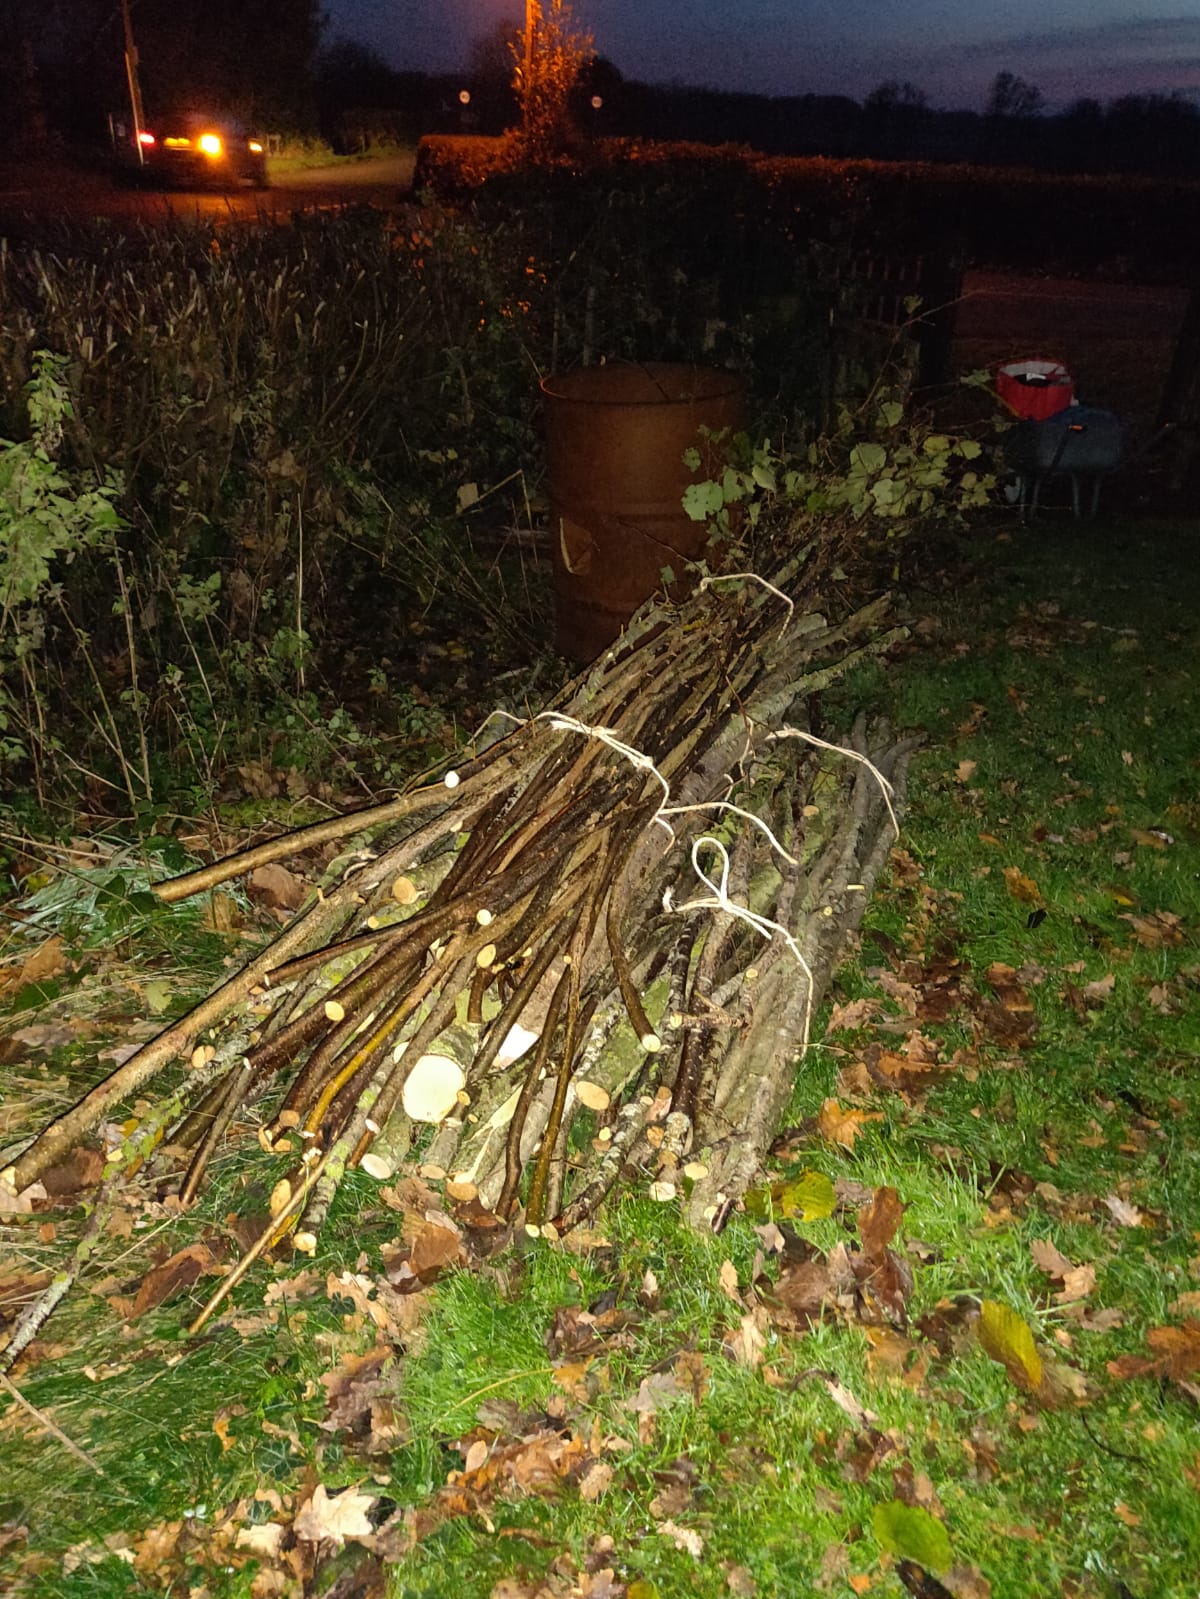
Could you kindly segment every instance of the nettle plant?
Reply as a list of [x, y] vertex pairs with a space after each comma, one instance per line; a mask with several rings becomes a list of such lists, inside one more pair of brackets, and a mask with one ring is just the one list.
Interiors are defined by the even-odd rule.
[[[770, 508], [780, 508], [817, 515], [843, 512], [858, 520], [881, 524], [889, 539], [905, 535], [918, 520], [955, 520], [988, 503], [997, 483], [980, 443], [969, 437], [931, 431], [909, 418], [903, 402], [893, 396], [875, 397], [864, 407], [840, 409], [836, 428], [797, 455], [777, 453], [768, 442], [754, 444], [745, 433], [723, 440], [727, 463], [720, 477], [695, 482], [686, 490], [682, 505], [689, 518], [709, 523], [714, 541], [755, 528]], [[686, 451], [684, 462], [694, 472], [702, 463], [699, 449]]]

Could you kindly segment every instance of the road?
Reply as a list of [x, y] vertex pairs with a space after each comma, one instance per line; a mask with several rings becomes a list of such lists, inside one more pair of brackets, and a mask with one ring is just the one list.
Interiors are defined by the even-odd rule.
[[154, 224], [174, 218], [197, 219], [284, 219], [294, 212], [354, 204], [391, 206], [406, 197], [412, 186], [413, 160], [412, 154], [273, 174], [269, 190], [240, 189], [224, 192], [140, 188], [115, 182], [108, 172], [47, 163], [24, 167], [0, 166], [0, 235], [20, 237], [49, 221], [105, 218]]

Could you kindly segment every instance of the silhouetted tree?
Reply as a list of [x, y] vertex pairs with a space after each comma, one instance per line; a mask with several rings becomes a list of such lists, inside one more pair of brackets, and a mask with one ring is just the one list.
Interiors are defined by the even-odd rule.
[[1194, 173], [1200, 153], [1200, 111], [1192, 101], [1177, 93], [1172, 95], [1153, 94], [1123, 96], [1109, 104], [1105, 121], [1110, 162], [1120, 170], [1129, 171]]
[[1038, 115], [1043, 110], [1044, 98], [1040, 89], [1009, 71], [1000, 71], [993, 80], [986, 105], [986, 115], [990, 118], [1020, 118]]
[[473, 39], [470, 51], [469, 68], [472, 81], [480, 86], [488, 82], [498, 82], [511, 86], [522, 50], [523, 32], [521, 25], [516, 19], [500, 19], [487, 32]]
[[134, 15], [147, 111], [189, 104], [220, 107], [280, 128], [299, 128], [310, 122], [312, 111], [312, 77], [322, 24], [319, 0], [139, 0]]
[[922, 111], [928, 109], [929, 99], [927, 92], [906, 80], [889, 79], [880, 83], [869, 93], [864, 102], [864, 109], [890, 111], [902, 109]]
[[864, 132], [870, 153], [894, 158], [910, 154], [917, 129], [928, 117], [928, 94], [911, 82], [888, 79], [876, 86], [867, 96], [863, 105]]
[[378, 52], [356, 40], [339, 36], [320, 51], [316, 61], [315, 76], [318, 95], [323, 107], [327, 105], [340, 111], [351, 108], [387, 106], [394, 102], [399, 76]]
[[474, 103], [483, 129], [494, 131], [511, 126], [516, 119], [519, 107], [514, 80], [522, 46], [522, 30], [519, 23], [511, 19], [503, 19], [494, 24], [490, 30], [473, 41], [469, 61], [469, 73]]

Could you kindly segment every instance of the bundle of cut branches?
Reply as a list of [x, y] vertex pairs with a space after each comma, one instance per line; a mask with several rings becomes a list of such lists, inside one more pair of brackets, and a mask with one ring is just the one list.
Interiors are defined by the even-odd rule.
[[618, 1182], [685, 1205], [697, 1225], [718, 1225], [752, 1179], [789, 1097], [817, 1006], [841, 945], [858, 920], [895, 835], [909, 748], [884, 726], [857, 725], [837, 744], [816, 735], [808, 717], [816, 694], [858, 662], [891, 646], [883, 599], [836, 623], [787, 596], [804, 590], [805, 558], [797, 555], [770, 574], [707, 578], [679, 607], [647, 606], [610, 650], [537, 716], [500, 721], [442, 778], [373, 810], [331, 820], [157, 887], [171, 901], [336, 836], [352, 842], [290, 925], [191, 1013], [165, 1030], [41, 1132], [0, 1179], [18, 1194], [135, 1094], [145, 1110], [109, 1175], [153, 1163], [190, 1203], [230, 1128], [257, 1116], [261, 1148], [295, 1160], [252, 1255], [286, 1241], [310, 1252], [345, 1171], [357, 1165], [382, 1178], [408, 1158], [460, 1200], [549, 1236], [588, 1221]]

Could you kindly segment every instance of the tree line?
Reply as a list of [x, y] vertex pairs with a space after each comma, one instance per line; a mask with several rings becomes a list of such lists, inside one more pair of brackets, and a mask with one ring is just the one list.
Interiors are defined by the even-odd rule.
[[[839, 95], [774, 96], [626, 79], [612, 61], [594, 55], [583, 64], [571, 100], [579, 134], [746, 144], [769, 153], [1030, 166], [1044, 170], [1186, 176], [1200, 173], [1200, 108], [1184, 95], [1130, 94], [1106, 102], [1086, 97], [1051, 115], [1038, 88], [1011, 71], [997, 73], [979, 110], [937, 110], [919, 85], [895, 79], [879, 83], [861, 102]], [[397, 69], [359, 41], [337, 38], [323, 43], [319, 0], [136, 0], [132, 6], [143, 95], [150, 112], [192, 102], [240, 113], [266, 131], [319, 134], [343, 150], [386, 139], [412, 140], [431, 131], [497, 133], [517, 122], [521, 30], [503, 22], [475, 41], [463, 72], [449, 75]], [[11, 34], [0, 59], [0, 134], [8, 148], [41, 148], [48, 142], [84, 143], [102, 136], [107, 115], [124, 107], [126, 88], [121, 0], [10, 0]]]

